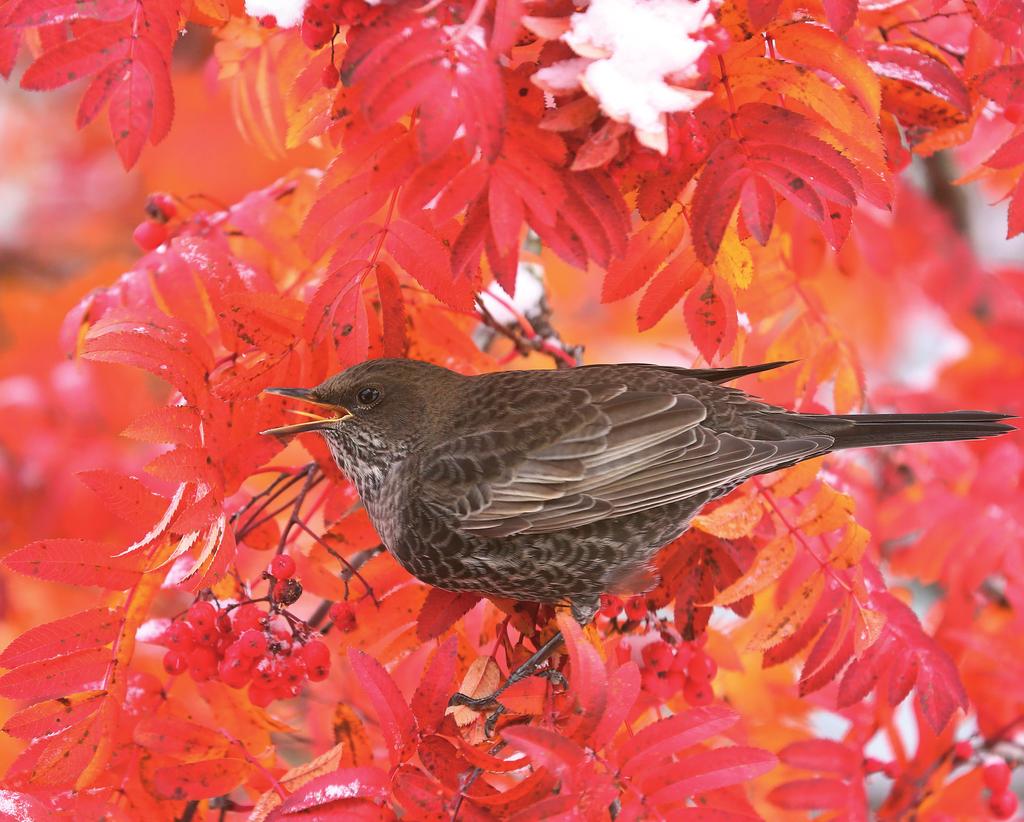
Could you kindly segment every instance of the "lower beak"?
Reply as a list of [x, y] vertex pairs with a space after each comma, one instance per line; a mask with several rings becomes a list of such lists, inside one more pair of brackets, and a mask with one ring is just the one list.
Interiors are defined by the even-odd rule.
[[346, 419], [351, 416], [344, 407], [332, 405], [317, 400], [309, 389], [295, 388], [275, 388], [265, 388], [263, 393], [274, 394], [300, 400], [309, 404], [324, 408], [330, 409], [334, 412], [334, 416], [323, 416], [296, 410], [290, 412], [311, 418], [306, 421], [265, 430], [260, 434], [286, 437], [305, 432], [321, 430], [331, 424]]

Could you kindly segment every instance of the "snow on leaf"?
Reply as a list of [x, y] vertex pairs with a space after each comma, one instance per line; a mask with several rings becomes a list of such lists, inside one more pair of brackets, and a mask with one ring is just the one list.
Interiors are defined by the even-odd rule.
[[76, 585], [92, 585], [117, 590], [129, 588], [141, 577], [143, 569], [143, 559], [127, 556], [112, 556], [113, 546], [98, 542], [76, 539], [52, 539], [34, 542], [7, 555], [4, 559], [4, 564], [13, 571], [42, 579]]
[[286, 815], [318, 808], [329, 810], [330, 803], [340, 800], [357, 798], [384, 799], [388, 793], [388, 776], [381, 769], [370, 767], [353, 767], [339, 769], [311, 780], [290, 796], [281, 805], [278, 813]]
[[[697, 78], [696, 64], [707, 46], [707, 41], [693, 37], [713, 21], [710, 0], [684, 4], [661, 0], [638, 3], [633, 0], [594, 0], [586, 10], [572, 15], [570, 30], [561, 37], [581, 58], [539, 70], [534, 76], [535, 83], [556, 95], [581, 86], [599, 102], [604, 113], [614, 120], [632, 125], [641, 144], [666, 154], [668, 147], [665, 113], [692, 110], [710, 96], [710, 92], [684, 88], [679, 80]], [[665, 80], [670, 75], [675, 82], [670, 86]]]

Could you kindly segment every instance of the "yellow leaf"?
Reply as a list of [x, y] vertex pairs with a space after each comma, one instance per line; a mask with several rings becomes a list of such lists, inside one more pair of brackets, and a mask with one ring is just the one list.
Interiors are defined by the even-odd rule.
[[762, 591], [778, 579], [791, 563], [796, 553], [796, 545], [791, 534], [785, 534], [772, 540], [758, 552], [751, 567], [744, 576], [718, 594], [709, 604], [722, 606], [731, 604], [745, 597]]
[[353, 708], [345, 703], [338, 703], [335, 708], [332, 719], [332, 725], [333, 735], [338, 747], [342, 752], [340, 767], [350, 767], [371, 764], [374, 758], [373, 749], [363, 724]]
[[819, 572], [815, 572], [790, 599], [771, 621], [753, 636], [746, 647], [750, 651], [762, 651], [774, 646], [793, 635], [805, 621], [818, 600], [824, 587], [824, 576]]
[[735, 229], [735, 220], [724, 236], [714, 264], [717, 273], [721, 276], [736, 289], [746, 289], [752, 282], [754, 270], [753, 260], [750, 250], [741, 242]]
[[834, 381], [833, 392], [833, 398], [836, 411], [840, 413], [846, 413], [859, 407], [862, 402], [863, 394], [856, 370], [847, 357], [838, 366]]
[[851, 520], [847, 526], [840, 541], [833, 550], [828, 563], [839, 569], [846, 569], [858, 564], [870, 540], [870, 532], [865, 528], [856, 522]]
[[706, 533], [726, 539], [736, 539], [751, 535], [763, 516], [763, 506], [759, 499], [753, 496], [744, 496], [718, 506], [707, 514], [695, 516], [692, 522], [693, 526]]
[[837, 79], [852, 93], [868, 114], [877, 119], [880, 113], [881, 101], [881, 86], [877, 76], [857, 53], [832, 31], [824, 27], [809, 23], [799, 23], [782, 27], [771, 32], [780, 55], [809, 67], [823, 70]]
[[838, 529], [850, 522], [854, 504], [853, 499], [847, 495], [839, 492], [826, 484], [822, 484], [815, 497], [808, 506], [801, 514], [797, 522], [797, 527], [807, 535], [816, 536]]
[[809, 487], [815, 480], [825, 458], [820, 457], [803, 462], [778, 474], [778, 480], [770, 484], [771, 493], [777, 499], [783, 499], [791, 497]]
[[855, 654], [858, 658], [877, 641], [886, 622], [886, 616], [881, 612], [861, 607], [857, 613], [857, 623], [854, 634], [854, 646]]

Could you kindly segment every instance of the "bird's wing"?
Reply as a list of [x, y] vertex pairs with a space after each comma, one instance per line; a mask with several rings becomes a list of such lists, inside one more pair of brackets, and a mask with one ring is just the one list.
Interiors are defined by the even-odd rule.
[[520, 422], [506, 426], [501, 419], [491, 420], [489, 429], [448, 441], [423, 456], [421, 493], [424, 504], [457, 517], [460, 530], [480, 536], [500, 537], [518, 533], [545, 533], [582, 526], [601, 519], [623, 516], [674, 503], [827, 450], [833, 442], [829, 436], [810, 436], [774, 441], [749, 439], [714, 431], [701, 424], [708, 414], [703, 403], [691, 394], [630, 390], [624, 385], [599, 385], [548, 394], [515, 416]]

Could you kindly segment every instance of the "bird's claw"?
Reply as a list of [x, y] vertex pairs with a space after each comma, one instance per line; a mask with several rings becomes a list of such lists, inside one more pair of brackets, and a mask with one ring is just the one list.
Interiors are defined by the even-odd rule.
[[464, 706], [476, 710], [482, 710], [493, 705], [497, 704], [497, 698], [503, 689], [501, 689], [493, 693], [484, 697], [471, 697], [458, 691], [451, 696], [448, 703], [448, 707]]

